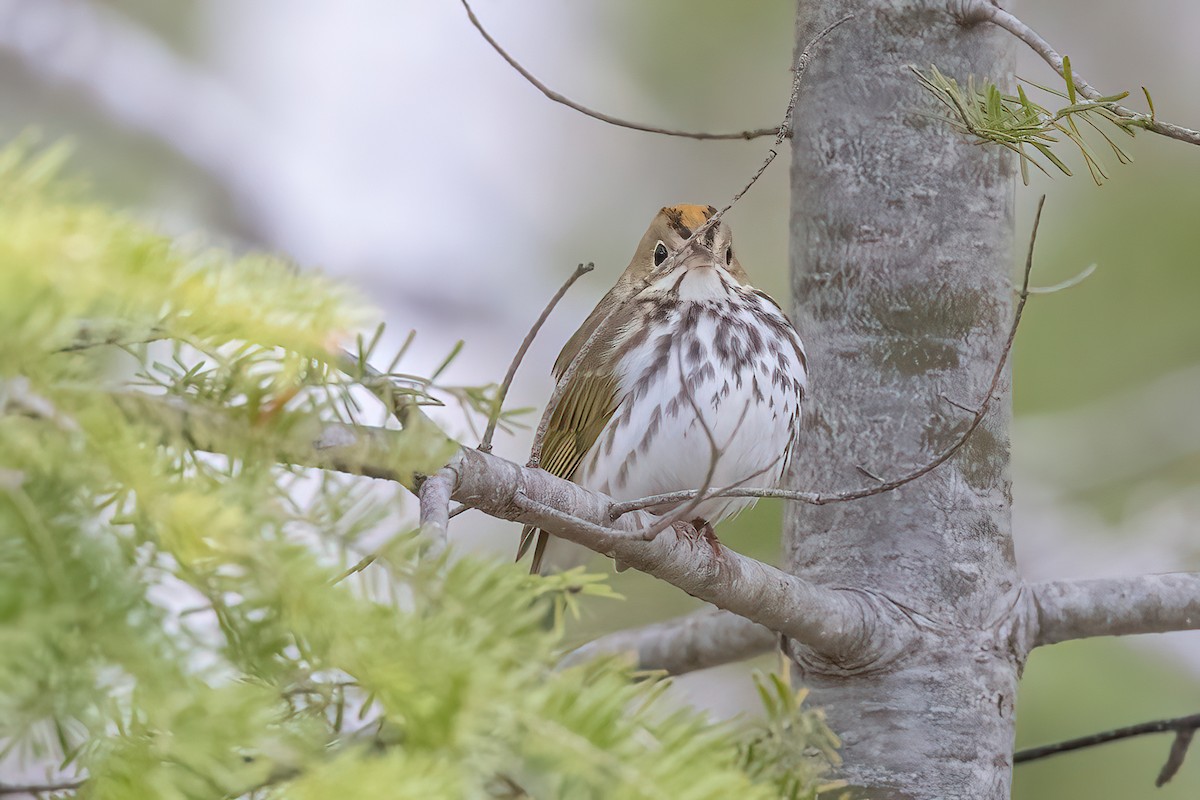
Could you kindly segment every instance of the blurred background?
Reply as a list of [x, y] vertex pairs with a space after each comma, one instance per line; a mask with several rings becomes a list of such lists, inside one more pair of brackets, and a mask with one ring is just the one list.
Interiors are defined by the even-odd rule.
[[[724, 204], [760, 164], [770, 141], [694, 142], [613, 128], [551, 103], [505, 65], [477, 34], [454, 0], [0, 0], [0, 139], [31, 129], [76, 143], [73, 171], [93, 184], [94, 194], [174, 233], [197, 233], [235, 250], [267, 249], [349, 281], [388, 321], [392, 346], [417, 329], [408, 371], [428, 374], [460, 338], [467, 343], [446, 378], [469, 385], [499, 380], [514, 349], [554, 289], [579, 261], [597, 264], [553, 315], [517, 377], [510, 402], [539, 406], [550, 393], [549, 367], [561, 345], [619, 273], [656, 209], [677, 202]], [[1142, 133], [1127, 145], [1135, 163], [1123, 167], [1104, 154], [1112, 179], [1097, 189], [1076, 157], [1074, 178], [1039, 179], [1018, 193], [1021, 241], [1039, 192], [1049, 193], [1034, 280], [1053, 285], [1096, 263], [1096, 272], [1079, 286], [1031, 301], [1015, 354], [1014, 490], [1018, 557], [1028, 578], [1101, 576], [1200, 568], [1200, 219], [1200, 148]], [[794, 7], [792, 0], [560, 3], [553, 0], [478, 0], [476, 11], [495, 37], [541, 80], [579, 102], [624, 117], [671, 127], [728, 131], [777, 125], [788, 93]], [[1036, 652], [1027, 666], [1019, 702], [1019, 746], [1029, 746], [1155, 718], [1195, 713], [1200, 705], [1200, 632], [1063, 644]], [[1061, 0], [1018, 11], [1105, 93], [1150, 87], [1161, 119], [1200, 126], [1199, 6], [1189, 0], [1163, 0], [1137, 7], [1119, 0]], [[1017, 798], [1149, 797], [1170, 738], [1148, 737], [1017, 768]], [[760, 287], [786, 298], [787, 151], [730, 215], [742, 259]], [[576, 638], [687, 612], [698, 603], [643, 576], [627, 572], [613, 579], [627, 601], [593, 604], [570, 635]], [[724, 715], [755, 707], [748, 669], [775, 666], [768, 658], [681, 679], [679, 691]], [[722, 539], [761, 559], [777, 557], [780, 508], [766, 501], [722, 530]], [[473, 513], [457, 519], [454, 537], [508, 558], [518, 531]], [[1158, 798], [1200, 797], [1200, 756], [1195, 755]], [[1019, 73], [1032, 81], [1059, 85], [1050, 69], [1022, 48]], [[498, 453], [524, 461], [530, 432], [499, 440]], [[455, 434], [472, 438], [462, 418], [448, 411], [440, 418]]]

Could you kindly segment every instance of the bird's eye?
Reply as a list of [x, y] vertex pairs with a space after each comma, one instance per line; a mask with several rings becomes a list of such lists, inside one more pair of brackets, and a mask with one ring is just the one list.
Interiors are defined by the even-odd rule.
[[732, 258], [732, 248], [728, 247], [726, 251], [725, 258], [727, 266], [731, 264]]
[[665, 261], [668, 256], [668, 251], [664, 244], [660, 241], [656, 245], [653, 256], [654, 264], [655, 266], [659, 266]]

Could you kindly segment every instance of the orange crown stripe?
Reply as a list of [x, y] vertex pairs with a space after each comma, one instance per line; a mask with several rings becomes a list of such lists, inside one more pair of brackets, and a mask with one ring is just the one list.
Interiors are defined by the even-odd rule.
[[705, 223], [711, 215], [710, 207], [697, 205], [684, 204], [673, 206], [670, 210], [679, 214], [681, 222], [689, 228], [694, 229]]

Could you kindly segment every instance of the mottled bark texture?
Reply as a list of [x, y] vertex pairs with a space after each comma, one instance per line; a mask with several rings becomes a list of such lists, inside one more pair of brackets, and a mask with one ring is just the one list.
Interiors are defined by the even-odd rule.
[[[791, 250], [795, 318], [811, 354], [812, 400], [792, 484], [797, 489], [840, 490], [864, 485], [862, 468], [885, 479], [924, 462], [953, 442], [983, 398], [1007, 333], [1012, 310], [1013, 163], [997, 148], [980, 148], [929, 116], [935, 110], [907, 69], [932, 63], [951, 77], [987, 76], [1005, 84], [1012, 74], [1014, 39], [993, 27], [956, 25], [944, 0], [808, 0], [800, 3], [796, 37], [800, 49], [815, 32], [849, 12], [857, 16], [828, 40], [807, 71], [793, 135]], [[783, 541], [788, 570], [820, 585], [861, 587], [902, 613], [913, 633], [901, 651], [870, 653], [843, 664], [799, 644], [793, 648], [798, 676], [843, 739], [844, 776], [864, 798], [1008, 798], [1016, 686], [1026, 647], [1008, 611], [1018, 598], [1010, 525], [1009, 397], [1003, 396], [958, 456], [934, 472], [896, 491], [855, 502], [818, 507], [789, 504]]]

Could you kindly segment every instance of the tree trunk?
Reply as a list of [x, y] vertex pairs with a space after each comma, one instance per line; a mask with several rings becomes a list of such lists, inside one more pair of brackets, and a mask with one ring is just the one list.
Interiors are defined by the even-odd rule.
[[[798, 4], [797, 53], [819, 30], [848, 13], [856, 16], [820, 44], [806, 73], [793, 138], [791, 246], [794, 308], [812, 365], [812, 390], [794, 488], [837, 491], [870, 484], [872, 475], [887, 479], [929, 460], [961, 434], [984, 397], [1008, 332], [1013, 296], [1010, 278], [1015, 164], [1000, 149], [978, 147], [928, 115], [936, 110], [907, 67], [935, 64], [949, 76], [1011, 79], [1015, 39], [990, 25], [957, 26], [944, 0], [814, 0]], [[901, 650], [868, 663], [833, 663], [794, 647], [797, 675], [843, 739], [844, 777], [869, 798], [1008, 798], [1016, 689], [1024, 650], [1004, 613], [1016, 599], [1017, 583], [1011, 535], [1008, 425], [1011, 405], [1006, 389], [968, 443], [949, 463], [899, 490], [858, 501], [817, 507], [789, 503], [785, 525], [785, 560], [793, 574], [830, 586], [862, 587], [909, 620], [916, 633]]]

